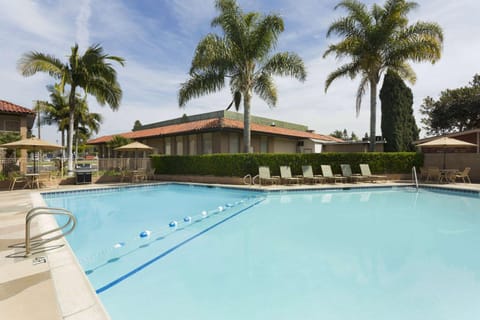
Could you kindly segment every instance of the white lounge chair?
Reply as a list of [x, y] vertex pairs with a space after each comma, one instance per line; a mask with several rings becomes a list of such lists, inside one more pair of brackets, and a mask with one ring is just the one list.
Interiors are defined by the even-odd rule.
[[345, 182], [347, 178], [337, 174], [334, 175], [333, 173], [330, 165], [321, 165], [322, 174], [326, 179], [328, 183], [328, 181], [332, 181], [335, 183], [338, 181], [336, 180], [340, 181]]
[[319, 182], [320, 183], [324, 183], [326, 178], [321, 175], [314, 175], [313, 170], [311, 165], [304, 165], [306, 166], [302, 166], [303, 180], [308, 182], [315, 183]]
[[280, 171], [281, 181], [287, 184], [290, 183], [297, 183], [297, 184], [301, 182], [301, 178], [296, 177], [292, 177], [291, 170], [290, 166], [280, 166]]
[[260, 166], [259, 169], [259, 184], [262, 185], [262, 182], [265, 182], [273, 184], [277, 184], [280, 182], [280, 178], [275, 176], [271, 176], [270, 174], [270, 170], [268, 166]]
[[353, 174], [351, 168], [352, 167], [348, 164], [341, 164], [340, 167], [341, 165], [342, 176], [346, 177], [350, 182], [354, 182], [355, 183], [359, 181], [365, 181], [370, 179], [359, 174]]
[[373, 182], [375, 182], [379, 180], [386, 180], [387, 178], [387, 176], [383, 175], [373, 175], [370, 170], [369, 165], [370, 164], [360, 164], [361, 175], [365, 177], [367, 177]]

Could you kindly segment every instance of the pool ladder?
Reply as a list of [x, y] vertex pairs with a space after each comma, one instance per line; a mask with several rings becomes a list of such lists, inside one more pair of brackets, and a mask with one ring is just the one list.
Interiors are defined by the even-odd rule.
[[[74, 231], [77, 221], [75, 216], [68, 210], [61, 208], [36, 207], [28, 211], [25, 220], [25, 242], [8, 246], [12, 248], [26, 248], [23, 257], [27, 257], [31, 255], [33, 249], [38, 249], [45, 244], [64, 237]], [[53, 229], [46, 231], [35, 236], [31, 236], [31, 224], [34, 219], [41, 215], [49, 215], [66, 216], [67, 220], [64, 224]], [[57, 245], [49, 248], [43, 248], [37, 252], [39, 252], [62, 247], [64, 245]], [[10, 257], [18, 257], [18, 254], [14, 254]], [[44, 236], [50, 235], [48, 238]], [[54, 233], [58, 234], [53, 235]]]
[[412, 169], [412, 181], [416, 183], [415, 184], [417, 192], [418, 192], [419, 187], [418, 186], [418, 180], [415, 166], [413, 166]]
[[251, 174], [248, 174], [243, 177], [243, 181], [245, 185], [254, 185], [256, 184], [255, 180], [259, 178], [259, 175], [252, 176]]

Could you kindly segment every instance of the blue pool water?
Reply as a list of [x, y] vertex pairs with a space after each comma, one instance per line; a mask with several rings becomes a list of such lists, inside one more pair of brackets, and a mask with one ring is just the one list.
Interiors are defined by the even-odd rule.
[[[104, 192], [43, 195], [49, 205], [71, 209], [79, 219], [79, 227], [68, 239], [90, 280], [113, 319], [376, 319], [478, 319], [480, 315], [480, 256], [477, 249], [480, 242], [480, 197], [476, 196], [435, 192], [423, 190], [417, 193], [408, 188], [360, 189], [354, 190], [262, 193], [216, 188], [166, 185], [154, 187], [122, 189]], [[173, 219], [179, 222], [176, 230], [168, 226]], [[149, 237], [142, 238], [138, 235], [145, 230], [151, 231]], [[192, 216], [192, 223], [182, 222], [185, 216]], [[202, 217], [201, 211], [207, 211], [207, 218]]]

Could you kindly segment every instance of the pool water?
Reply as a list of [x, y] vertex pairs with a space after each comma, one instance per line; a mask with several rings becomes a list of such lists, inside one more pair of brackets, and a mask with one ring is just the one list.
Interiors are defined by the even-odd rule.
[[[99, 295], [113, 319], [398, 319], [478, 319], [480, 315], [480, 256], [476, 253], [480, 237], [480, 197], [423, 190], [417, 193], [408, 188], [362, 189], [354, 190], [256, 193], [225, 189], [169, 185], [152, 188], [95, 194], [45, 196], [48, 205], [64, 207], [73, 211], [79, 219], [79, 227], [68, 239], [95, 288], [102, 289]], [[181, 220], [187, 214], [197, 217], [189, 224], [180, 223], [175, 231], [167, 226], [171, 220]], [[138, 237], [138, 232], [147, 229], [153, 231], [148, 239]], [[209, 210], [208, 218], [200, 218], [203, 210]], [[124, 242], [125, 246], [113, 248], [119, 242]]]

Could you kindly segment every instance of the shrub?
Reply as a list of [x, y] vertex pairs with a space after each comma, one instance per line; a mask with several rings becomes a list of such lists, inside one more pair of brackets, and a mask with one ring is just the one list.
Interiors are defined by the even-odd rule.
[[272, 175], [279, 175], [279, 166], [284, 165], [290, 165], [293, 174], [301, 174], [301, 165], [311, 164], [315, 172], [320, 172], [320, 164], [330, 164], [334, 173], [341, 173], [340, 164], [350, 164], [354, 173], [359, 172], [359, 163], [369, 163], [372, 173], [394, 173], [398, 174], [410, 172], [413, 166], [419, 167], [423, 165], [423, 154], [408, 152], [401, 152], [397, 153], [330, 153], [308, 154], [218, 154], [191, 156], [174, 156], [152, 155], [152, 165], [158, 174], [210, 175], [242, 177], [248, 174], [258, 174], [258, 166], [269, 166]]

